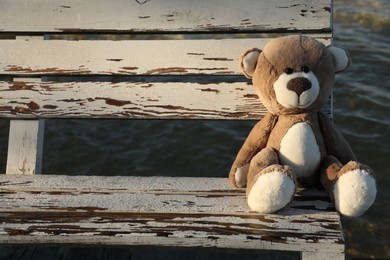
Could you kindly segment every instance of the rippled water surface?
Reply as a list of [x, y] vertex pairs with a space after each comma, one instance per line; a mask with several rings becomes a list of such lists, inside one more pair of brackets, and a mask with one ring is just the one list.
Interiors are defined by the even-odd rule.
[[[334, 44], [347, 49], [353, 61], [350, 69], [337, 76], [334, 94], [334, 112], [335, 123], [352, 146], [360, 161], [371, 166], [377, 174], [379, 190], [376, 202], [364, 216], [356, 219], [342, 219], [347, 244], [347, 252], [350, 256], [365, 257], [390, 257], [390, 207], [388, 203], [390, 196], [390, 152], [389, 129], [390, 95], [389, 91], [390, 79], [390, 1], [386, 0], [363, 1], [353, 0], [335, 0]], [[44, 173], [91, 174], [98, 175], [159, 175], [202, 176], [226, 176], [236, 153], [254, 122], [236, 122], [202, 121], [191, 122], [179, 121], [101, 121], [46, 120], [46, 136], [44, 150]], [[0, 145], [6, 148], [7, 122], [2, 121]], [[4, 172], [5, 152], [3, 149], [0, 160]]]
[[349, 70], [338, 76], [335, 89], [335, 123], [349, 142], [360, 160], [373, 168], [376, 173], [379, 188], [376, 201], [372, 208], [362, 217], [350, 220], [344, 219], [342, 223], [344, 228], [347, 245], [347, 252], [353, 256], [390, 258], [390, 206], [388, 202], [390, 197], [390, 141], [389, 137], [390, 127], [390, 75], [389, 71], [390, 65], [390, 1], [386, 0], [362, 1], [347, 1], [335, 0], [335, 10], [334, 43], [347, 49], [352, 59], [352, 65]]

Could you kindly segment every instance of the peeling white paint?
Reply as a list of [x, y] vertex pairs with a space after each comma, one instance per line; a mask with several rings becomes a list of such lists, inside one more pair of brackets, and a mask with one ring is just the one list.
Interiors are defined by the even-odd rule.
[[[273, 215], [263, 215], [250, 212], [246, 205], [244, 190], [229, 190], [227, 179], [215, 178], [152, 177], [110, 177], [88, 176], [32, 176], [0, 175], [0, 213], [0, 243], [28, 243], [31, 239], [36, 243], [56, 242], [67, 243], [100, 243], [120, 245], [128, 244], [137, 245], [147, 244], [183, 246], [210, 246], [255, 249], [290, 250], [315, 252], [320, 249], [326, 252], [342, 252], [344, 247], [339, 222], [341, 220], [324, 192], [310, 193], [308, 198], [305, 192], [298, 193], [297, 198], [289, 207]], [[164, 201], [175, 201], [179, 207], [164, 205]], [[323, 210], [316, 209], [317, 204], [322, 204]]]
[[[243, 0], [239, 2], [232, 0], [225, 0], [222, 5], [218, 0], [209, 0], [187, 1], [184, 6], [180, 0], [158, 1], [148, 1], [144, 4], [140, 4], [136, 1], [120, 0], [111, 1], [95, 0], [93, 6], [86, 1], [70, 0], [43, 0], [38, 4], [33, 1], [6, 1], [2, 3], [3, 11], [0, 20], [0, 31], [13, 31], [78, 32], [84, 30], [92, 30], [99, 31], [103, 30], [143, 31], [180, 31], [199, 31], [221, 30], [230, 31], [239, 29], [245, 30], [268, 31], [272, 32], [275, 28], [283, 28], [287, 30], [325, 30], [330, 28], [330, 0], [315, 1], [307, 0], [275, 0], [271, 1]], [[68, 8], [60, 8], [65, 4]]]
[[[32, 118], [41, 117], [48, 118], [52, 117], [75, 118], [164, 118], [243, 119], [260, 119], [265, 113], [265, 109], [256, 96], [252, 87], [243, 82], [227, 83], [212, 83], [208, 84], [196, 83], [166, 82], [147, 83], [140, 83], [122, 82], [118, 83], [104, 82], [69, 82], [65, 83], [45, 82], [33, 82], [26, 81], [16, 83], [0, 82], [0, 115], [4, 117], [19, 117]], [[246, 107], [251, 107], [250, 111]]]

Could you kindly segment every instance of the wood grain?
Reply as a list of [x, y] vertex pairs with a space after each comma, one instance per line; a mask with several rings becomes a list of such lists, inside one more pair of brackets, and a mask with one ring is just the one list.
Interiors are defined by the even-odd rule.
[[141, 32], [193, 32], [224, 31], [229, 32], [240, 31], [271, 32], [275, 31], [279, 32], [309, 30], [316, 31], [330, 31], [330, 24], [331, 0], [314, 1], [306, 0], [275, 0], [271, 1], [245, 0], [238, 1], [228, 0], [223, 1], [211, 0], [186, 1], [184, 5], [180, 0], [159, 1], [139, 0], [115, 0], [111, 1], [95, 0], [92, 5], [85, 1], [71, 0], [6, 0], [1, 2], [2, 14], [0, 18], [0, 31], [7, 32], [68, 32], [72, 33], [87, 32], [111, 32], [115, 33], [122, 32], [128, 33]]
[[0, 180], [0, 223], [0, 243], [71, 243], [90, 244], [103, 243], [109, 245], [153, 245], [185, 247], [193, 246], [228, 248], [288, 250], [295, 251], [340, 253], [344, 250], [343, 239], [339, 229], [339, 217], [333, 210], [333, 206], [324, 194], [308, 197], [302, 191], [290, 206], [276, 215], [262, 215], [248, 211], [243, 190], [229, 190], [227, 179], [214, 178], [132, 177], [64, 176], [11, 176], [1, 175]]
[[10, 120], [10, 126], [7, 159], [7, 163], [6, 174], [27, 174], [32, 175], [41, 173], [43, 148], [44, 128], [44, 120]]
[[245, 82], [227, 83], [197, 83], [163, 82], [144, 83], [121, 82], [117, 83], [105, 82], [72, 82], [64, 83], [19, 81], [17, 82], [0, 82], [0, 116], [11, 118], [137, 118], [196, 119], [259, 119], [264, 115], [265, 109], [261, 104], [252, 86]]
[[[223, 39], [193, 40], [154, 40], [114, 41], [100, 40], [92, 41], [38, 40], [0, 40], [0, 74], [29, 76], [34, 75], [235, 75], [240, 74], [238, 63], [240, 53], [249, 48], [255, 47], [262, 48], [271, 39], [266, 38], [250, 39]], [[330, 44], [329, 38], [322, 38], [323, 36], [317, 35], [319, 40], [326, 44]]]

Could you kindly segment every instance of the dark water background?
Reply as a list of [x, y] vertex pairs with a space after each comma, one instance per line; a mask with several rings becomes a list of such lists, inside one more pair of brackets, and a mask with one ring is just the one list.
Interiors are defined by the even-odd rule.
[[390, 157], [390, 70], [390, 1], [386, 0], [346, 0], [335, 0], [334, 43], [347, 49], [352, 59], [352, 65], [348, 70], [337, 77], [334, 94], [335, 98], [334, 106], [335, 124], [339, 128], [354, 150], [360, 161], [369, 165], [373, 168], [377, 175], [378, 193], [376, 201], [372, 208], [362, 217], [355, 219], [343, 219], [342, 223], [344, 229], [347, 246], [347, 253], [353, 256], [366, 257], [372, 256], [383, 258], [390, 258]]
[[[386, 0], [335, 0], [334, 44], [347, 49], [353, 61], [351, 67], [345, 72], [337, 76], [334, 94], [334, 121], [354, 150], [360, 161], [371, 166], [377, 175], [379, 189], [375, 205], [363, 216], [356, 219], [342, 219], [348, 256], [390, 258], [390, 207], [388, 203], [390, 196], [390, 145], [389, 138], [390, 122], [389, 118], [390, 106], [390, 1]], [[157, 175], [180, 176], [212, 176], [225, 177], [238, 150], [254, 122], [197, 121], [193, 122], [179, 121], [131, 121], [113, 120], [101, 122], [94, 120], [46, 120], [43, 172], [47, 174], [61, 173], [83, 175]], [[8, 121], [2, 120], [0, 124], [0, 147], [7, 147]], [[6, 158], [6, 148], [0, 152], [1, 169], [4, 173]]]

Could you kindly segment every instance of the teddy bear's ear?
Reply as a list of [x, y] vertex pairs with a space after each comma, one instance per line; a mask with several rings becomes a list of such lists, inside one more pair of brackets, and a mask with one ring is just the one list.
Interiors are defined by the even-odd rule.
[[334, 61], [335, 71], [337, 72], [341, 72], [343, 71], [349, 66], [350, 62], [349, 56], [345, 50], [341, 48], [332, 46], [329, 46], [328, 49], [332, 56]]
[[251, 79], [255, 70], [257, 63], [258, 58], [261, 52], [261, 50], [256, 48], [252, 48], [243, 52], [240, 57], [240, 69], [243, 74], [248, 78]]

